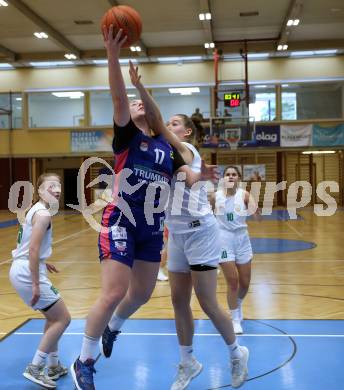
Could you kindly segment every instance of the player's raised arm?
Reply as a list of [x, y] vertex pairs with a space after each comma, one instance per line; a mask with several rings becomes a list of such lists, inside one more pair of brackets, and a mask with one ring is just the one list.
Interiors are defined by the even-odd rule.
[[183, 158], [186, 164], [190, 164], [193, 158], [193, 155], [189, 148], [188, 148], [180, 141], [178, 137], [169, 130], [166, 126], [163, 119], [159, 108], [155, 101], [149, 93], [144, 86], [141, 81], [141, 76], [138, 72], [138, 67], [135, 67], [130, 60], [130, 65], [129, 72], [132, 84], [136, 87], [139, 92], [144, 106], [146, 119], [148, 124], [155, 134], [162, 134], [171, 145], [176, 148]]
[[107, 53], [108, 61], [109, 81], [114, 110], [114, 123], [119, 126], [124, 126], [129, 122], [130, 118], [129, 104], [124, 81], [119, 61], [120, 51], [127, 38], [120, 29], [114, 38], [113, 35], [113, 25], [112, 24], [108, 30], [104, 25], [103, 30], [104, 43]]

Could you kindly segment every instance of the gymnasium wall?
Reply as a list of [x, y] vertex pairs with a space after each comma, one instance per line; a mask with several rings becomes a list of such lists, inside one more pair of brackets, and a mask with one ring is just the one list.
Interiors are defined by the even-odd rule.
[[[108, 87], [108, 81], [107, 66], [80, 66], [75, 68], [45, 69], [34, 69], [30, 68], [0, 71], [0, 92], [17, 91], [23, 91], [33, 89], [38, 89], [84, 87]], [[298, 59], [273, 59], [258, 61], [249, 61], [248, 73], [250, 81], [284, 80], [334, 78], [344, 77], [344, 56]], [[213, 61], [199, 63], [188, 63], [180, 65], [174, 64], [140, 64], [140, 71], [145, 85], [165, 85], [214, 83], [214, 76]], [[244, 77], [244, 65], [242, 61], [220, 62], [219, 75], [220, 80], [242, 81]], [[130, 86], [127, 66], [122, 66], [125, 83]]]

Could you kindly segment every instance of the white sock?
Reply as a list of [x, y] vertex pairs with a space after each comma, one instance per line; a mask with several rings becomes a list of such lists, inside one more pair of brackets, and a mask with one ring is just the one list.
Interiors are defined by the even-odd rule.
[[84, 363], [87, 359], [90, 359], [95, 360], [99, 352], [99, 347], [98, 345], [99, 339], [94, 338], [86, 335], [85, 333], [84, 335], [82, 345], [82, 347], [79, 360]]
[[244, 300], [239, 298], [237, 299], [238, 309], [240, 309], [241, 308], [243, 301]]
[[231, 359], [237, 359], [242, 357], [242, 352], [238, 343], [237, 338], [234, 343], [228, 345], [230, 351], [230, 355]]
[[122, 318], [114, 314], [111, 319], [108, 325], [111, 331], [119, 331], [121, 328], [123, 324], [126, 320], [125, 318]]
[[186, 365], [194, 358], [193, 353], [193, 347], [192, 345], [188, 346], [179, 345], [181, 361], [180, 363], [183, 365]]
[[45, 364], [46, 360], [48, 356], [48, 353], [43, 352], [39, 350], [37, 350], [32, 361], [32, 364], [38, 366], [46, 365]]
[[240, 320], [240, 310], [238, 307], [237, 309], [231, 310], [231, 314], [232, 318], [233, 321], [237, 321]]
[[54, 351], [56, 352], [50, 352], [47, 358], [47, 366], [50, 367], [55, 367], [59, 365], [59, 362], [58, 351]]

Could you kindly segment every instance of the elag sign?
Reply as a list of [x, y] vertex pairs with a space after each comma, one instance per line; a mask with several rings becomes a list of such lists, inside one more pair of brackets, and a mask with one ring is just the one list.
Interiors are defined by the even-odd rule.
[[261, 126], [257, 125], [255, 131], [255, 138], [254, 136], [256, 146], [272, 146], [277, 147], [275, 146], [280, 146], [280, 126]]

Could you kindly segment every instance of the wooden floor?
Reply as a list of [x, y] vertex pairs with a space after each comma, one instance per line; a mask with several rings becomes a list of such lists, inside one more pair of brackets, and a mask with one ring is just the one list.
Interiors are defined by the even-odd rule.
[[[311, 241], [318, 245], [311, 250], [283, 253], [257, 254], [254, 259], [251, 288], [244, 304], [244, 318], [257, 319], [344, 319], [344, 252], [343, 248], [344, 234], [344, 211], [338, 211], [333, 217], [317, 217], [310, 208], [299, 213], [305, 219], [296, 221], [266, 221], [249, 223], [249, 229], [252, 237], [276, 238]], [[54, 244], [52, 260], [61, 272], [51, 277], [54, 284], [60, 290], [73, 318], [85, 318], [99, 291], [99, 268], [97, 242], [97, 233], [90, 228], [80, 215], [68, 213], [54, 217]], [[16, 242], [17, 226], [0, 228], [0, 334], [9, 332], [29, 318], [41, 316], [24, 305], [11, 286], [8, 277], [11, 254]], [[151, 300], [135, 314], [135, 318], [173, 318], [173, 310], [170, 302], [169, 285], [165, 282], [158, 282]], [[225, 306], [225, 282], [220, 274], [218, 290], [220, 300]], [[196, 301], [193, 296], [193, 307], [195, 318], [206, 318]], [[3, 211], [0, 215], [0, 222], [14, 219], [14, 215]]]

